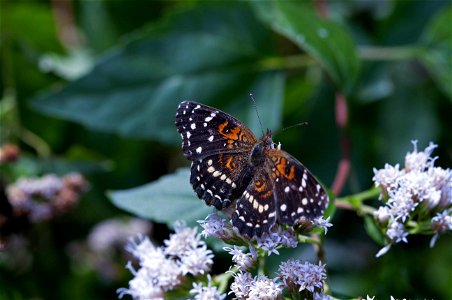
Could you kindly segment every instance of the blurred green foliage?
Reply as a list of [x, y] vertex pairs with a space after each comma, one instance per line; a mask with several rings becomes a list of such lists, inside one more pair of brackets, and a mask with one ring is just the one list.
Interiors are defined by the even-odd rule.
[[[127, 285], [127, 270], [114, 282], [103, 282], [94, 269], [77, 267], [71, 264], [67, 249], [71, 242], [84, 239], [93, 225], [105, 219], [124, 214], [109, 202], [106, 191], [137, 188], [108, 193], [117, 206], [160, 223], [172, 224], [179, 211], [193, 210], [192, 214], [179, 214], [192, 222], [210, 210], [189, 191], [187, 172], [182, 171], [147, 186], [135, 188], [188, 165], [179, 149], [180, 139], [173, 124], [178, 102], [187, 99], [202, 102], [219, 108], [243, 120], [258, 136], [261, 129], [249, 97], [250, 91], [254, 94], [263, 125], [274, 130], [307, 120], [310, 126], [277, 133], [274, 140], [282, 142], [283, 148], [297, 157], [328, 187], [332, 184], [341, 154], [340, 139], [345, 133], [351, 142], [351, 172], [342, 194], [356, 193], [371, 188], [372, 168], [400, 162], [411, 147], [410, 140], [418, 139], [421, 150], [430, 141], [439, 144], [437, 165], [450, 168], [452, 159], [452, 27], [452, 9], [449, 1], [305, 1], [301, 2], [151, 1], [36, 1], [2, 1], [1, 22], [1, 143], [16, 143], [22, 150], [22, 158], [13, 166], [1, 167], [3, 180], [8, 184], [15, 178], [53, 172], [62, 174], [73, 171], [83, 172], [91, 181], [91, 191], [68, 217], [32, 228], [28, 233], [28, 264], [16, 262], [13, 253], [0, 253], [0, 299], [113, 299], [116, 288]], [[379, 248], [365, 232], [372, 234], [372, 224], [349, 211], [338, 211], [326, 239], [326, 251], [330, 285], [335, 296], [342, 298], [376, 295], [378, 299], [401, 298], [452, 298], [452, 256], [450, 235], [442, 237], [433, 249], [428, 248], [429, 238], [414, 237], [405, 245], [398, 245], [382, 258], [374, 258]], [[342, 132], [336, 124], [335, 99], [338, 92], [346, 96], [348, 123]], [[307, 260], [311, 252], [305, 248], [296, 254]], [[328, 17], [320, 17], [323, 2]], [[155, 232], [157, 241], [163, 233]]]

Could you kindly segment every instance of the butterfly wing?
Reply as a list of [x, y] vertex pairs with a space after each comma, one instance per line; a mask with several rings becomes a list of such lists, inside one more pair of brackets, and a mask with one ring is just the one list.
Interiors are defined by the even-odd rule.
[[278, 223], [286, 225], [294, 225], [304, 218], [311, 220], [323, 215], [328, 202], [328, 196], [325, 190], [312, 174], [295, 158], [286, 152], [278, 149], [268, 149], [266, 157], [266, 167], [267, 171], [270, 175], [273, 186]]
[[182, 138], [182, 147], [185, 157], [192, 161], [190, 181], [197, 195], [209, 205], [213, 205], [220, 210], [228, 206], [242, 194], [252, 177], [252, 171], [248, 163], [249, 154], [257, 139], [245, 125], [230, 115], [211, 107], [194, 102], [184, 101], [179, 105], [176, 115], [176, 127]]
[[232, 216], [232, 220], [233, 226], [237, 228], [242, 235], [246, 235], [250, 237], [257, 236], [261, 236], [264, 232], [268, 232], [275, 222], [277, 215], [275, 207], [275, 196], [273, 188], [271, 185], [270, 174], [266, 172], [257, 172], [251, 182], [243, 193], [241, 197], [237, 202], [236, 209]]
[[185, 157], [193, 161], [209, 157], [209, 156], [221, 153], [230, 153], [249, 152], [256, 142], [256, 139], [252, 132], [242, 123], [230, 115], [211, 107], [194, 102], [184, 101], [179, 105], [176, 115], [176, 127], [182, 138], [182, 147]]
[[221, 154], [212, 155], [204, 159], [197, 160], [192, 163], [190, 182], [198, 197], [206, 202], [207, 205], [214, 205], [219, 211], [228, 206], [239, 197], [251, 179], [252, 171], [248, 165], [248, 156], [243, 153], [234, 154], [220, 153]]

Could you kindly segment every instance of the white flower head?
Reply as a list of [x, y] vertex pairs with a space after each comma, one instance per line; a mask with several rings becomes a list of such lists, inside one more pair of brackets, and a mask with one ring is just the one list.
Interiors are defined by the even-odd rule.
[[253, 283], [250, 287], [247, 299], [252, 300], [276, 300], [282, 293], [282, 285], [275, 279], [271, 279], [264, 275], [261, 275], [254, 279]]
[[220, 216], [215, 212], [207, 216], [205, 220], [198, 221], [198, 222], [204, 230], [200, 234], [206, 238], [209, 237], [213, 237], [225, 240], [229, 239], [233, 237], [232, 230], [232, 225]]
[[239, 273], [235, 274], [233, 274], [234, 280], [230, 287], [231, 292], [230, 290], [229, 294], [233, 293], [236, 297], [238, 299], [247, 299], [250, 289], [254, 282], [254, 280], [250, 272], [244, 272], [240, 271]]
[[408, 152], [405, 158], [405, 169], [407, 172], [414, 171], [422, 171], [433, 166], [434, 158], [430, 158], [433, 151], [437, 146], [437, 145], [431, 142], [427, 148], [424, 151], [420, 152], [417, 151], [417, 142], [415, 139], [412, 143], [414, 148], [413, 152]]
[[227, 247], [222, 248], [230, 254], [233, 255], [232, 260], [235, 264], [239, 270], [251, 270], [255, 265], [257, 261], [257, 255], [256, 251], [252, 245], [250, 245], [250, 252], [245, 254], [240, 248], [234, 245], [233, 248]]
[[391, 222], [386, 233], [389, 238], [392, 242], [398, 243], [402, 241], [406, 243], [408, 242], [406, 237], [410, 234], [409, 233], [405, 231], [404, 226], [403, 224], [396, 221], [392, 221], [394, 222]]
[[293, 259], [289, 260], [281, 263], [279, 267], [278, 273], [283, 282], [285, 286], [292, 290], [297, 290], [301, 291], [306, 290], [312, 293], [317, 292], [323, 291], [324, 282], [326, 278], [325, 266], [320, 263], [318, 265], [312, 264], [308, 262], [302, 263], [301, 261]]
[[388, 164], [385, 164], [384, 169], [373, 169], [374, 174], [373, 181], [374, 181], [376, 186], [380, 186], [385, 191], [389, 191], [397, 187], [399, 178], [404, 174], [404, 171], [399, 170], [399, 164], [392, 166]]
[[193, 289], [190, 290], [190, 294], [194, 294], [194, 300], [222, 300], [226, 298], [226, 294], [222, 294], [218, 291], [217, 287], [212, 285], [211, 278], [209, 274], [208, 277], [208, 281], [207, 286], [205, 286], [201, 283], [193, 283]]
[[273, 228], [273, 231], [265, 233], [260, 237], [256, 239], [258, 247], [266, 251], [269, 256], [273, 253], [279, 255], [279, 251], [276, 249], [281, 246], [286, 247], [294, 248], [297, 246], [298, 242], [297, 238], [292, 228], [288, 228], [287, 230], [282, 229], [281, 225]]
[[324, 230], [325, 235], [326, 235], [329, 227], [333, 226], [333, 224], [329, 222], [330, 218], [329, 216], [327, 219], [323, 219], [323, 217], [321, 216], [313, 220], [314, 225], [318, 227], [322, 227]]
[[430, 242], [430, 247], [433, 248], [440, 234], [444, 233], [447, 231], [451, 231], [452, 229], [452, 209], [450, 210], [446, 210], [441, 213], [437, 213], [437, 215], [431, 219], [431, 226], [435, 233]]
[[185, 223], [181, 222], [175, 222], [174, 227], [175, 233], [171, 234], [169, 239], [164, 241], [166, 247], [164, 252], [169, 255], [178, 256], [182, 255], [187, 252], [197, 247], [200, 241], [200, 239], [197, 233], [197, 227], [192, 228], [186, 227]]
[[391, 216], [390, 210], [388, 206], [380, 206], [377, 210], [373, 212], [374, 217], [382, 224], [386, 224], [389, 220]]
[[181, 270], [184, 275], [190, 273], [194, 275], [204, 274], [210, 270], [213, 263], [213, 258], [214, 256], [211, 250], [207, 249], [207, 248], [204, 244], [202, 247], [198, 247], [191, 250], [186, 253], [180, 257], [180, 266]]

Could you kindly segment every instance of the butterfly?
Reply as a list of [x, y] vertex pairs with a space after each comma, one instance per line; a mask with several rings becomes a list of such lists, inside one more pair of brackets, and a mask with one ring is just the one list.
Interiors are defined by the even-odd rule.
[[191, 168], [190, 182], [197, 196], [208, 205], [222, 211], [232, 206], [234, 210], [231, 218], [233, 226], [237, 228], [240, 234], [250, 237], [260, 237], [267, 232], [277, 223], [283, 225], [294, 226], [306, 220], [313, 220], [323, 215], [328, 202], [328, 196], [323, 187], [307, 169], [295, 158], [274, 144], [270, 130], [259, 139], [240, 121], [228, 114], [217, 109], [196, 102], [184, 101], [178, 106], [175, 123], [182, 140], [182, 149], [185, 157], [192, 161]]

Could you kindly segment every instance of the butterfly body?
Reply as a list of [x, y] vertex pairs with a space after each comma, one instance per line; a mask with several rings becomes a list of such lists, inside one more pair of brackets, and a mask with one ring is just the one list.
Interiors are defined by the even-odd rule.
[[182, 147], [185, 157], [192, 161], [190, 182], [198, 197], [220, 211], [233, 206], [232, 222], [242, 235], [246, 235], [250, 237], [259, 236], [269, 231], [276, 222], [290, 226], [295, 225], [303, 219], [313, 219], [322, 215], [329, 200], [324, 189], [303, 165], [288, 153], [274, 146], [270, 130], [258, 140], [253, 133], [242, 123], [228, 114], [211, 107], [194, 102], [184, 101], [179, 105], [176, 116], [176, 127], [182, 138]]

